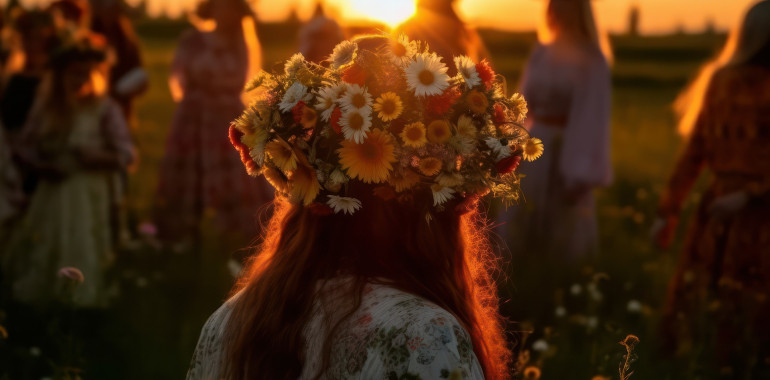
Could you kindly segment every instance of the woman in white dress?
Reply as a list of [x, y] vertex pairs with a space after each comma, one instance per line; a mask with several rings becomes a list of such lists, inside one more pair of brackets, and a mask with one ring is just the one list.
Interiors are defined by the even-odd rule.
[[509, 245], [514, 256], [536, 256], [576, 262], [597, 251], [597, 229], [593, 189], [611, 184], [610, 139], [611, 82], [609, 63], [612, 58], [606, 35], [599, 33], [594, 19], [590, 0], [551, 0], [547, 9], [546, 21], [539, 36], [540, 42], [532, 54], [523, 76], [521, 87], [530, 110], [526, 125], [533, 137], [543, 140], [545, 151], [541, 159], [521, 171], [528, 177], [522, 186], [526, 199], [520, 209], [507, 211], [501, 215], [499, 231]]
[[[300, 53], [288, 60], [281, 74], [262, 74], [249, 85], [263, 95], [230, 127], [230, 138], [250, 174], [265, 176], [276, 189], [275, 209], [259, 253], [253, 258], [228, 301], [204, 325], [188, 374], [188, 379], [502, 379], [510, 377], [510, 353], [498, 311], [497, 287], [491, 275], [496, 262], [488, 244], [476, 200], [490, 192], [509, 200], [517, 198], [518, 178], [515, 170], [522, 157], [515, 154], [531, 141], [525, 132], [512, 127], [521, 104], [517, 98], [502, 97], [502, 85], [487, 64], [477, 64], [467, 57], [455, 57], [455, 64], [465, 76], [450, 83], [445, 66], [436, 55], [418, 49], [419, 42], [385, 36], [365, 36], [340, 43], [333, 51], [328, 69], [304, 60]], [[488, 124], [494, 111], [497, 125]]]

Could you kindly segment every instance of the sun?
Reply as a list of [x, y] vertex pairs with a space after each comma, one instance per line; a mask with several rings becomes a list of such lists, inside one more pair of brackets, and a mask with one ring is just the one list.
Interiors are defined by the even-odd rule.
[[416, 11], [416, 0], [391, 0], [387, 1], [377, 0], [349, 0], [351, 14], [363, 17], [370, 20], [379, 21], [393, 28], [410, 18]]

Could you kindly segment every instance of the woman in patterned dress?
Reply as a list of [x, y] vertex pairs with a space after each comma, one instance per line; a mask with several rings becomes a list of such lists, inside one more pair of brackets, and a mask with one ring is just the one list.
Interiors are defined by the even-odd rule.
[[682, 354], [696, 350], [702, 353], [698, 366], [731, 378], [767, 378], [770, 374], [770, 352], [766, 344], [770, 339], [770, 303], [768, 297], [770, 290], [770, 164], [770, 31], [770, 1], [761, 1], [750, 10], [741, 26], [732, 35], [721, 56], [706, 67], [700, 77], [682, 97], [685, 113], [679, 128], [688, 139], [660, 202], [659, 218], [653, 233], [661, 247], [669, 246], [687, 196], [703, 169], [711, 171], [711, 180], [699, 203], [675, 274], [671, 281], [664, 311], [664, 338], [671, 352]]
[[198, 9], [199, 27], [186, 33], [182, 38], [173, 62], [170, 83], [172, 94], [178, 102], [161, 167], [157, 196], [155, 202], [155, 219], [161, 239], [181, 249], [189, 248], [200, 235], [202, 222], [208, 218], [218, 237], [224, 230], [234, 234], [238, 244], [242, 244], [258, 235], [257, 214], [261, 206], [273, 198], [264, 181], [252, 178], [244, 173], [237, 153], [233, 151], [228, 140], [227, 127], [243, 110], [242, 92], [247, 77], [260, 68], [260, 49], [254, 25], [255, 18], [248, 4], [242, 0], [211, 0], [201, 3]]

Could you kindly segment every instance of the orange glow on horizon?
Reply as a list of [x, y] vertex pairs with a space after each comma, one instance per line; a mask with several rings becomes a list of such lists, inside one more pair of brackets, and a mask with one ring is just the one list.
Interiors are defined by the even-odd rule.
[[360, 14], [364, 19], [381, 22], [392, 28], [405, 21], [415, 14], [416, 8], [415, 0], [401, 0], [379, 1], [374, 2], [369, 0], [349, 0], [349, 9], [352, 14]]

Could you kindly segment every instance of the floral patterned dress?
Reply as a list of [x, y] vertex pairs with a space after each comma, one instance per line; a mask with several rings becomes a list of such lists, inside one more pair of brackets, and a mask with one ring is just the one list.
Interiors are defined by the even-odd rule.
[[[703, 343], [717, 347], [717, 359], [723, 364], [737, 357], [752, 357], [762, 351], [762, 358], [770, 356], [769, 348], [756, 348], [756, 342], [770, 342], [770, 300], [770, 178], [770, 83], [770, 69], [758, 67], [725, 68], [714, 75], [700, 115], [683, 153], [680, 157], [660, 203], [659, 215], [673, 221], [678, 220], [685, 201], [696, 180], [706, 168], [711, 172], [710, 184], [701, 199], [695, 216], [689, 228], [688, 237], [675, 274], [671, 281], [665, 309], [664, 332], [680, 349], [692, 343]], [[749, 205], [730, 218], [718, 218], [711, 215], [709, 208], [716, 198], [739, 191], [745, 191], [753, 197]], [[770, 370], [766, 361], [763, 368]]]
[[[370, 284], [365, 287], [361, 305], [353, 315], [344, 322], [332, 342], [330, 367], [322, 374], [324, 379], [484, 379], [483, 371], [473, 351], [470, 335], [449, 312], [419, 297], [387, 286]], [[204, 326], [187, 375], [188, 380], [220, 379], [221, 375], [219, 365], [222, 352], [222, 335], [234, 302], [239, 299], [237, 294], [215, 312]], [[335, 303], [325, 304], [317, 301], [312, 319], [304, 330], [307, 361], [303, 368], [301, 379], [314, 379], [322, 364], [322, 352], [327, 318], [334, 317]], [[332, 285], [331, 289], [341, 289]]]
[[257, 235], [257, 216], [260, 206], [273, 199], [269, 185], [262, 179], [251, 178], [244, 171], [239, 156], [228, 140], [228, 126], [245, 109], [241, 97], [248, 70], [248, 60], [245, 54], [238, 54], [238, 50], [213, 34], [192, 30], [183, 36], [172, 65], [172, 90], [181, 91], [181, 100], [175, 112], [162, 163], [157, 196], [155, 202], [155, 220], [158, 225], [160, 238], [173, 243], [187, 241], [197, 236], [204, 217], [211, 217], [213, 225], [228, 233], [237, 233], [249, 240]]

